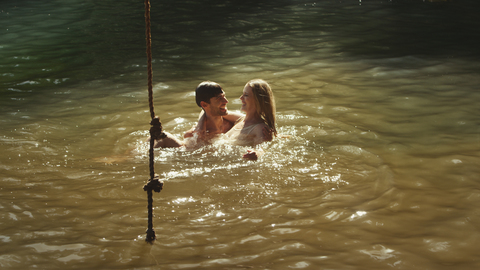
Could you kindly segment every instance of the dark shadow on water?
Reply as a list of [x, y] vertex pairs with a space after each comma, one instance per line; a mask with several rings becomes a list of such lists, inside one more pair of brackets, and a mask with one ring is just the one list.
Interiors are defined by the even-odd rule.
[[[405, 1], [393, 1], [388, 5], [378, 5], [378, 11], [374, 8], [366, 12], [360, 11], [352, 16], [351, 25], [356, 25], [355, 31], [364, 32], [363, 40], [359, 40], [350, 44], [342, 44], [338, 50], [347, 52], [352, 54], [379, 57], [397, 57], [414, 55], [415, 56], [445, 58], [443, 57], [480, 58], [480, 30], [480, 20], [477, 14], [480, 9], [479, 1], [457, 1], [439, 2]], [[351, 28], [347, 27], [335, 31], [348, 35]], [[376, 17], [377, 24], [373, 25], [368, 21]]]
[[[387, 58], [407, 56], [416, 56], [438, 58], [452, 57], [472, 59], [480, 59], [480, 25], [477, 13], [480, 7], [480, 1], [467, 0], [429, 3], [421, 0], [363, 1], [349, 0], [313, 1], [266, 1], [214, 0], [192, 1], [152, 1], [152, 39], [155, 83], [167, 78], [171, 80], [209, 77], [218, 70], [209, 63], [231, 57], [227, 41], [235, 42], [237, 46], [267, 43], [281, 36], [296, 49], [301, 50], [305, 40], [314, 37], [334, 45], [334, 52], [358, 58]], [[54, 5], [55, 1], [22, 1], [7, 5], [1, 2], [1, 7], [5, 12], [0, 14], [0, 22], [6, 22], [5, 26], [15, 30], [14, 21], [20, 21], [21, 16], [37, 16], [41, 19], [52, 20], [47, 13], [55, 14], [61, 22], [41, 30], [57, 34], [55, 39], [40, 35], [36, 43], [6, 44], [1, 51], [7, 53], [0, 68], [0, 74], [4, 74], [1, 86], [0, 95], [11, 97], [81, 82], [114, 78], [122, 82], [141, 81], [146, 79], [145, 30], [143, 1], [132, 0], [116, 1], [112, 0], [98, 1], [68, 1], [63, 5]], [[314, 40], [308, 49], [315, 50], [321, 45]], [[36, 60], [23, 60], [21, 56], [35, 56]], [[40, 84], [25, 84], [25, 81], [36, 81]], [[293, 34], [305, 38], [300, 42]]]

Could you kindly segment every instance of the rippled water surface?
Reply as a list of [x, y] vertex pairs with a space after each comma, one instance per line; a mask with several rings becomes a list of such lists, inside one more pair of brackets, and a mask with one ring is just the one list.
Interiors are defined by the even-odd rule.
[[277, 100], [277, 126], [282, 136], [262, 145], [266, 155], [256, 162], [241, 160], [246, 148], [221, 142], [192, 151], [184, 149], [155, 150], [155, 169], [165, 184], [162, 193], [154, 193], [154, 227], [158, 238], [152, 245], [145, 242], [147, 223], [147, 196], [142, 187], [149, 178], [147, 138], [149, 126], [146, 68], [144, 6], [142, 1], [44, 1], [0, 1], [0, 182], [0, 268], [11, 269], [478, 269], [480, 236], [480, 128], [479, 4], [474, 1], [235, 1], [173, 1], [169, 3], [152, 3], [152, 28], [155, 110], [166, 130], [179, 137], [195, 124], [200, 109], [194, 103], [194, 89], [203, 79], [219, 82], [226, 90], [230, 110], [239, 110], [242, 87], [249, 79], [262, 78], [270, 82]]

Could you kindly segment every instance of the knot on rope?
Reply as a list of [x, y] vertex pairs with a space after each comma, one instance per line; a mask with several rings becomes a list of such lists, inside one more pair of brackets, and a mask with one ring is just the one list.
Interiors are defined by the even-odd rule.
[[150, 129], [150, 136], [155, 140], [159, 140], [165, 138], [166, 136], [162, 129], [162, 125], [158, 116], [156, 116], [151, 120], [150, 124], [153, 126]]
[[163, 189], [163, 182], [159, 180], [159, 176], [158, 175], [154, 175], [156, 176], [152, 179], [148, 179], [150, 180], [143, 186], [144, 191], [152, 191], [152, 190], [158, 193]]
[[143, 190], [147, 191], [148, 197], [148, 228], [146, 232], [147, 234], [146, 241], [150, 243], [154, 243], [153, 242], [156, 238], [155, 232], [153, 228], [153, 194], [152, 190], [158, 193], [163, 189], [163, 182], [159, 181], [159, 177], [156, 173], [153, 178], [149, 179], [148, 183], [144, 185]]

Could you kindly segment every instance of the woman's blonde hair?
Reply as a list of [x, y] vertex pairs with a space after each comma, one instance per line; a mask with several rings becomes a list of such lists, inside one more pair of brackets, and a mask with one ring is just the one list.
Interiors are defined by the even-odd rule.
[[256, 110], [265, 123], [272, 131], [273, 135], [277, 135], [275, 123], [276, 119], [276, 109], [274, 96], [270, 86], [267, 82], [261, 79], [254, 79], [247, 83], [252, 89], [255, 98]]

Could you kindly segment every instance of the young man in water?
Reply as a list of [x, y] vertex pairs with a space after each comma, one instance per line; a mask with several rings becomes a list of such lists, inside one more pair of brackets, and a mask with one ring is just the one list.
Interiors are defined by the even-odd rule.
[[[210, 139], [219, 134], [229, 131], [233, 126], [235, 121], [244, 116], [241, 114], [228, 112], [227, 107], [228, 100], [226, 99], [225, 94], [221, 86], [217, 83], [209, 81], [204, 81], [198, 85], [195, 91], [196, 93], [196, 102], [198, 106], [202, 108], [202, 114], [197, 125], [184, 134], [184, 138], [190, 138], [197, 134], [197, 144], [202, 143], [208, 143]], [[184, 146], [185, 142], [177, 139], [171, 134], [165, 131], [166, 138], [156, 141], [154, 147], [156, 148], [161, 147], [165, 148], [170, 147], [177, 147]], [[223, 118], [228, 115], [230, 121]]]

